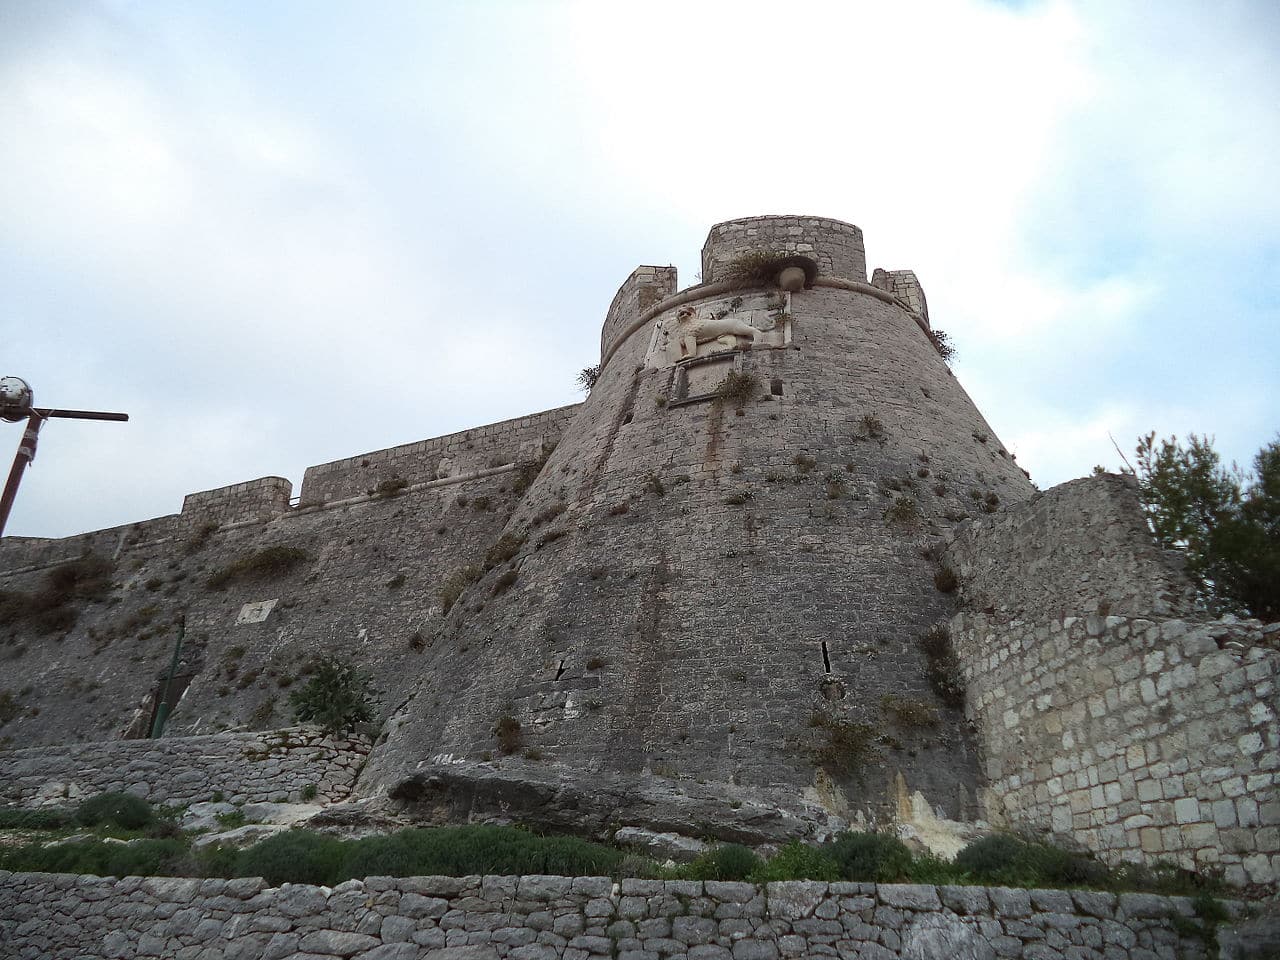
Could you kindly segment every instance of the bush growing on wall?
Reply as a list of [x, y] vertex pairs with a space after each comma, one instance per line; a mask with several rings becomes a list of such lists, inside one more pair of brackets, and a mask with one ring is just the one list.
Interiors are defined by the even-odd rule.
[[303, 688], [292, 693], [289, 698], [296, 719], [301, 722], [318, 724], [323, 732], [329, 735], [352, 731], [359, 725], [373, 721], [373, 690], [371, 680], [354, 666], [330, 657], [324, 657], [315, 662], [315, 671]]

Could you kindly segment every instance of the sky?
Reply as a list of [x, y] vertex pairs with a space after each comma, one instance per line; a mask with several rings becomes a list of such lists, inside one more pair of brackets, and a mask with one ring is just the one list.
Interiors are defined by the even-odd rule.
[[[1121, 461], [1142, 433], [1212, 435], [1223, 458], [1245, 464], [1280, 431], [1280, 3], [960, 0], [815, 3], [503, 0], [399, 3], [0, 0], [0, 373], [29, 380], [41, 405], [129, 412], [129, 424], [51, 421], [5, 532], [51, 538], [177, 512], [185, 494], [273, 474], [291, 479], [296, 495], [307, 466], [578, 401], [575, 374], [598, 359], [599, 327], [615, 290], [638, 264], [676, 264], [682, 287], [696, 283], [700, 247], [712, 223], [759, 214], [812, 214], [853, 222], [864, 230], [869, 268], [915, 269], [927, 293], [932, 321], [957, 344], [956, 376], [1042, 489]], [[0, 462], [17, 443], [22, 428], [0, 423]]]

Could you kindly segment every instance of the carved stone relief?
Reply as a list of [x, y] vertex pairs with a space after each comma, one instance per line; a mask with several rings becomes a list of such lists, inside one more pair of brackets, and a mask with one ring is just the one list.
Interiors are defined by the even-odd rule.
[[648, 366], [660, 367], [736, 350], [785, 347], [790, 341], [789, 293], [775, 293], [708, 301], [684, 306], [664, 318], [657, 326], [648, 357]]

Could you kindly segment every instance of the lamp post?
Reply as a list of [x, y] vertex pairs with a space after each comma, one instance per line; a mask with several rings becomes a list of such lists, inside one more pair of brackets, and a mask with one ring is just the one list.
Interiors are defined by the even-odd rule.
[[45, 421], [52, 418], [117, 421], [128, 421], [128, 414], [107, 412], [34, 407], [34, 393], [27, 382], [17, 377], [0, 377], [0, 419], [13, 423], [28, 421], [0, 500], [0, 535], [2, 535], [26, 467], [34, 460], [39, 432]]

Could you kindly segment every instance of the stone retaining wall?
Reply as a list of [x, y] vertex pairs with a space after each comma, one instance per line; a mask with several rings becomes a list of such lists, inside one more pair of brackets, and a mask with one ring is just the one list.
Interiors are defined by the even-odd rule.
[[1202, 940], [1178, 933], [1171, 916], [1195, 917], [1190, 900], [1149, 895], [972, 887], [796, 882], [767, 884], [628, 880], [552, 877], [370, 878], [329, 888], [301, 885], [268, 888], [260, 879], [106, 878], [0, 872], [0, 941], [14, 960], [84, 957], [191, 960], [356, 958], [360, 960], [553, 960], [658, 960], [662, 958], [745, 960], [826, 956], [872, 960], [915, 958], [1062, 960], [1155, 960], [1207, 957]]
[[370, 747], [361, 741], [329, 738], [301, 727], [281, 730], [150, 740], [113, 741], [33, 748], [0, 752], [0, 802], [22, 805], [63, 802], [107, 791], [127, 791], [161, 804], [177, 805], [209, 800], [216, 792], [232, 803], [267, 802], [298, 802], [308, 787], [314, 787], [316, 802], [336, 802], [347, 797]]
[[1280, 652], [1273, 648], [1280, 625], [1264, 628], [1255, 621], [1219, 621], [1201, 624], [1116, 617], [1068, 617], [1047, 623], [1005, 622], [971, 612], [955, 617], [952, 633], [968, 684], [968, 710], [977, 724], [988, 782], [986, 814], [997, 822], [1051, 832], [1059, 842], [1083, 844], [1109, 862], [1174, 860], [1192, 869], [1222, 869], [1230, 883], [1274, 883], [1280, 875], [1280, 730], [1276, 723], [1275, 692], [1280, 673]]

